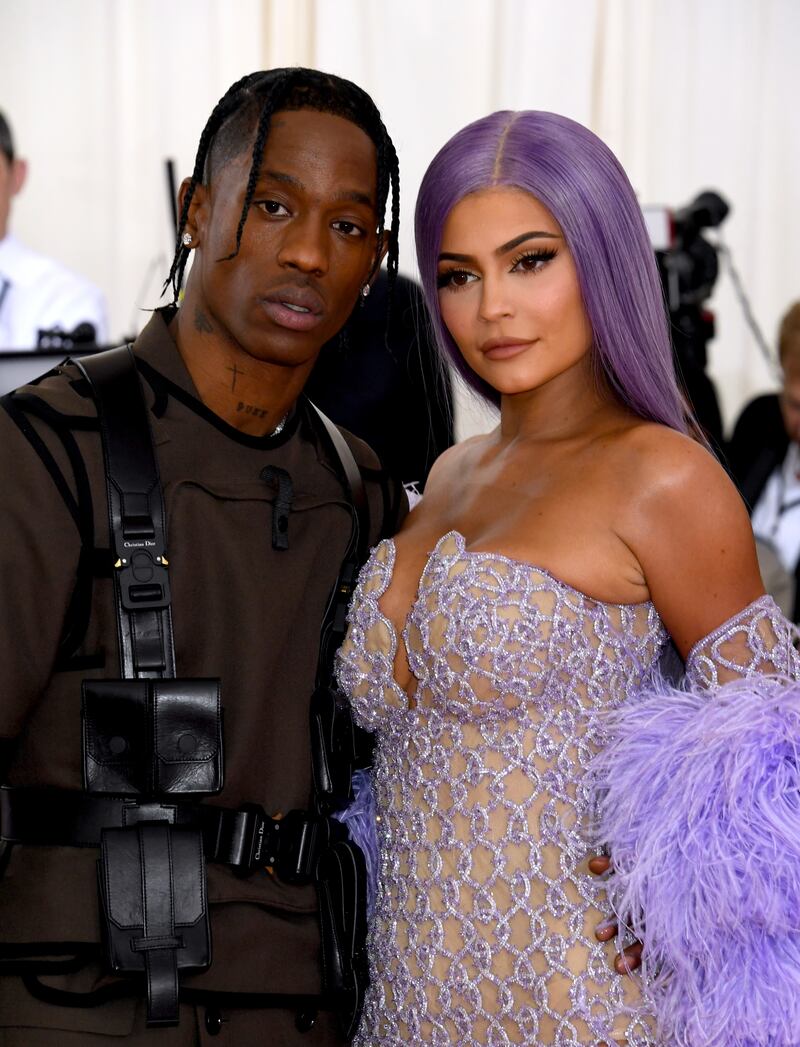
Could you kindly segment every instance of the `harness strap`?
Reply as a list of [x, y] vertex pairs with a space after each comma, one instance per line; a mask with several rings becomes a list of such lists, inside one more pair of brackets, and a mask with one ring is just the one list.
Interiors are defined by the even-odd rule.
[[147, 822], [157, 822], [202, 830], [204, 853], [208, 861], [228, 865], [245, 875], [260, 867], [273, 867], [284, 883], [308, 883], [313, 880], [318, 858], [333, 840], [342, 838], [347, 834], [340, 822], [308, 811], [294, 810], [279, 819], [270, 818], [259, 805], [247, 804], [238, 809], [187, 802], [140, 802], [133, 798], [93, 795], [68, 790], [15, 788], [0, 787], [0, 822], [3, 842], [39, 846], [100, 847], [103, 829], [128, 827]]
[[73, 361], [91, 385], [97, 405], [103, 443], [107, 485], [110, 533], [114, 559], [114, 580], [121, 676], [128, 679], [176, 676], [166, 552], [166, 518], [159, 475], [141, 387], [131, 347], [125, 346]]
[[182, 947], [182, 940], [176, 937], [173, 894], [175, 887], [172, 867], [171, 836], [157, 825], [144, 824], [139, 827], [139, 834], [143, 913], [143, 936], [132, 940], [131, 949], [144, 952], [147, 983], [148, 1024], [160, 1025], [176, 1023], [178, 1016], [178, 972], [174, 954], [176, 949]]
[[349, 541], [337, 582], [332, 591], [322, 624], [316, 684], [317, 688], [330, 688], [333, 684], [335, 655], [344, 638], [346, 630], [346, 616], [361, 565], [366, 561], [370, 534], [370, 519], [369, 506], [362, 476], [350, 448], [333, 422], [309, 400], [307, 400], [312, 421], [341, 467], [342, 477], [352, 508], [352, 527]]

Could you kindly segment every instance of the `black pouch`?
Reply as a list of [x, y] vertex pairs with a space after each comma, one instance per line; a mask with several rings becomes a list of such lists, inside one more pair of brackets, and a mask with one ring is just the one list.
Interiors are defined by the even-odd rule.
[[320, 858], [317, 871], [322, 943], [323, 987], [336, 1001], [336, 1013], [342, 1034], [349, 1040], [353, 1037], [360, 1021], [366, 989], [369, 981], [366, 951], [367, 921], [366, 913], [367, 871], [364, 856], [359, 847], [350, 841], [336, 841]]
[[211, 964], [211, 945], [202, 836], [199, 830], [162, 823], [145, 822], [131, 827], [103, 830], [98, 871], [105, 943], [111, 968], [118, 972], [139, 974], [147, 978], [147, 1025], [172, 1025], [178, 1022], [178, 972], [182, 970], [203, 970]]
[[157, 796], [210, 795], [220, 792], [223, 784], [222, 718], [219, 681], [212, 679], [128, 679], [124, 680], [84, 680], [82, 686], [83, 756], [84, 787], [87, 792], [123, 796]]

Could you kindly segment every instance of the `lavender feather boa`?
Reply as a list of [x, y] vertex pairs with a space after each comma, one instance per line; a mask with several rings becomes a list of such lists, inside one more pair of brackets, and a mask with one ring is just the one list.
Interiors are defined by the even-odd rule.
[[359, 846], [365, 858], [367, 869], [367, 915], [371, 916], [374, 910], [379, 863], [379, 844], [377, 832], [377, 813], [370, 772], [362, 769], [354, 771], [352, 778], [353, 799], [347, 808], [332, 815], [346, 826], [352, 841]]
[[638, 701], [630, 702], [612, 715], [613, 742], [597, 756], [591, 770], [598, 789], [597, 839], [609, 848], [615, 871], [607, 882], [612, 908], [645, 944], [642, 979], [657, 1008], [661, 1037], [684, 1047], [796, 1047], [800, 1042], [800, 692], [800, 685], [771, 677], [753, 676], [723, 685], [712, 693], [692, 693], [659, 681]]

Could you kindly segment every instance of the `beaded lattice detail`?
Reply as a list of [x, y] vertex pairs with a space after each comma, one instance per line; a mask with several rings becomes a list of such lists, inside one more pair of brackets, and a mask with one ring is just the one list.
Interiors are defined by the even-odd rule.
[[686, 664], [686, 685], [703, 689], [715, 688], [733, 680], [755, 674], [774, 674], [796, 680], [800, 674], [800, 659], [796, 650], [797, 630], [785, 618], [771, 596], [763, 596], [746, 607], [693, 646], [688, 654]]
[[350, 631], [338, 659], [339, 682], [351, 699], [357, 720], [377, 735], [374, 771], [381, 851], [380, 883], [369, 943], [372, 980], [356, 1044], [366, 1047], [398, 1047], [402, 1044], [543, 1044], [654, 1043], [650, 1012], [635, 983], [612, 972], [614, 945], [597, 943], [593, 930], [607, 915], [604, 887], [587, 871], [589, 799], [585, 770], [603, 740], [601, 710], [616, 708], [635, 690], [666, 644], [667, 636], [652, 604], [612, 605], [593, 600], [537, 567], [492, 553], [467, 552], [463, 537], [454, 531], [441, 539], [427, 562], [404, 633], [409, 663], [418, 682], [413, 709], [392, 676], [398, 639], [378, 603], [392, 580], [394, 543], [381, 542], [364, 568], [350, 612]]

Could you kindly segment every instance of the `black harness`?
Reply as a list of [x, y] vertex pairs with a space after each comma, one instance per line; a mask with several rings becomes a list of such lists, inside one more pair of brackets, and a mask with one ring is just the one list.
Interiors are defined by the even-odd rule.
[[[82, 687], [83, 764], [84, 792], [0, 788], [0, 821], [3, 842], [101, 848], [98, 869], [106, 953], [113, 970], [144, 976], [150, 1025], [176, 1024], [180, 1000], [228, 1003], [233, 1006], [313, 1008], [335, 1009], [346, 1037], [356, 1030], [366, 986], [366, 869], [363, 856], [332, 814], [350, 802], [352, 771], [367, 749], [333, 680], [334, 655], [344, 637], [346, 611], [370, 536], [369, 513], [363, 480], [351, 452], [335, 425], [306, 400], [310, 420], [338, 463], [352, 509], [352, 528], [347, 550], [322, 623], [316, 687], [310, 711], [314, 791], [313, 809], [271, 819], [258, 804], [232, 809], [197, 802], [222, 790], [224, 774], [220, 681], [176, 678], [164, 502], [140, 380], [130, 347], [121, 347], [76, 362], [96, 399], [105, 463], [121, 680], [85, 680]], [[205, 885], [205, 862], [224, 862], [243, 875], [269, 865], [285, 883], [318, 883], [323, 953], [323, 992], [319, 995], [217, 993], [179, 989], [179, 971], [205, 969], [210, 963], [210, 932]], [[70, 943], [48, 943], [47, 957], [69, 954], [68, 958], [42, 961], [42, 946], [7, 945], [0, 947], [0, 973], [21, 974], [30, 991], [40, 998], [71, 1006], [91, 1006], [133, 990], [126, 981], [80, 997], [44, 986], [38, 975], [71, 969], [87, 947], [69, 949]], [[282, 538], [275, 530], [280, 511], [273, 514], [273, 545]]]

